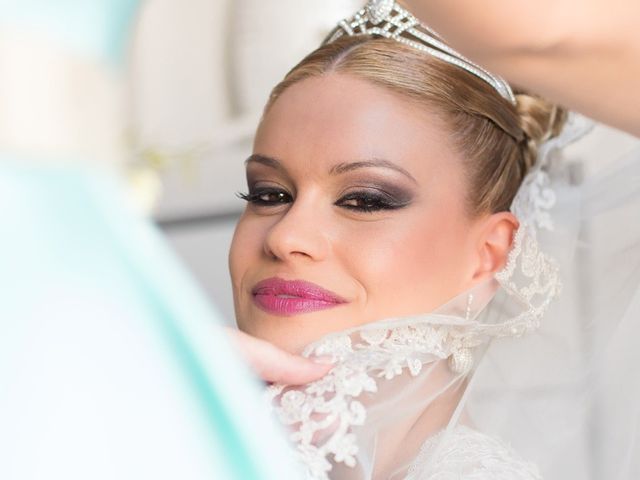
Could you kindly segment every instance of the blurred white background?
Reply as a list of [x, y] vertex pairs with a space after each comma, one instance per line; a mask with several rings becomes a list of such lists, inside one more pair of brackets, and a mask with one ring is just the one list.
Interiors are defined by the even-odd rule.
[[[355, 10], [362, 2], [357, 0], [191, 0], [187, 3], [177, 0], [148, 0], [139, 19], [130, 68], [130, 95], [132, 135], [142, 157], [160, 173], [162, 189], [154, 214], [172, 244], [228, 320], [232, 323], [233, 309], [227, 269], [227, 253], [235, 222], [243, 204], [234, 194], [245, 189], [243, 160], [250, 154], [252, 135], [269, 91], [297, 61], [313, 49], [336, 22]], [[570, 158], [585, 160], [589, 171], [603, 166], [602, 158], [610, 159], [632, 148], [639, 141], [628, 136], [600, 126], [596, 131], [569, 151]]]

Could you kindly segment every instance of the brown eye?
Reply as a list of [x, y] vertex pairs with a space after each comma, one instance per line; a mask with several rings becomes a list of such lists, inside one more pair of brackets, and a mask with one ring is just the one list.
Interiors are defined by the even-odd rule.
[[362, 209], [369, 209], [377, 207], [377, 203], [375, 200], [368, 198], [364, 198], [351, 198], [343, 201], [341, 206], [345, 206], [353, 208]]
[[363, 212], [373, 212], [383, 210], [394, 210], [404, 207], [408, 203], [399, 202], [388, 195], [381, 192], [365, 191], [359, 191], [345, 194], [335, 205], [351, 210]]
[[245, 194], [241, 193], [237, 195], [242, 199], [252, 204], [260, 206], [272, 206], [290, 203], [292, 199], [291, 195], [286, 191], [278, 189], [259, 189]]

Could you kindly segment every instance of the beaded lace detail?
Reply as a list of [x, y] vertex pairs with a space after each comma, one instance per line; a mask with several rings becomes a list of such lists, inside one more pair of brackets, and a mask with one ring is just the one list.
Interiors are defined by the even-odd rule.
[[[496, 279], [505, 291], [520, 304], [522, 312], [497, 324], [485, 324], [461, 315], [429, 315], [381, 321], [348, 331], [330, 335], [310, 346], [302, 353], [306, 356], [330, 356], [336, 365], [325, 377], [302, 387], [275, 385], [268, 390], [268, 397], [280, 421], [293, 429], [291, 437], [307, 470], [307, 479], [327, 480], [333, 462], [355, 467], [358, 447], [353, 428], [364, 425], [368, 413], [360, 397], [365, 393], [376, 394], [380, 382], [391, 380], [405, 372], [414, 377], [419, 375], [425, 364], [448, 358], [453, 373], [463, 377], [472, 370], [474, 362], [473, 350], [494, 338], [519, 336], [536, 329], [547, 307], [560, 290], [559, 274], [555, 262], [538, 248], [535, 228], [553, 228], [547, 211], [555, 201], [545, 172], [537, 170], [527, 177], [514, 202], [513, 210], [521, 221], [506, 267], [496, 275]], [[509, 456], [496, 442], [487, 440], [485, 458], [490, 463]], [[528, 474], [513, 478], [539, 478]], [[474, 473], [469, 479], [484, 478]], [[466, 436], [471, 440], [478, 441], [478, 436]], [[459, 478], [445, 475], [441, 478]]]
[[479, 336], [468, 336], [472, 323], [439, 324], [406, 318], [393, 328], [365, 328], [349, 333], [329, 336], [304, 351], [305, 356], [330, 356], [337, 365], [325, 376], [301, 389], [281, 385], [271, 386], [267, 393], [270, 401], [276, 403], [275, 412], [284, 425], [296, 427], [290, 438], [296, 445], [302, 461], [307, 468], [309, 479], [327, 479], [332, 466], [328, 459], [350, 466], [355, 466], [358, 449], [352, 428], [364, 424], [367, 410], [358, 397], [366, 392], [377, 393], [379, 381], [392, 379], [406, 372], [415, 377], [421, 372], [424, 364], [445, 358], [478, 345], [482, 342]]
[[552, 154], [582, 137], [593, 128], [593, 123], [580, 115], [571, 112], [563, 129], [562, 134], [543, 143], [539, 150], [535, 168], [527, 174], [511, 206], [511, 210], [521, 223], [514, 239], [514, 244], [504, 269], [496, 274], [496, 278], [505, 289], [527, 307], [521, 314], [503, 323], [500, 327], [503, 334], [510, 330], [512, 336], [519, 336], [538, 328], [541, 320], [552, 300], [560, 294], [562, 285], [557, 262], [539, 248], [537, 235], [541, 230], [553, 231], [554, 227], [550, 212], [556, 202], [556, 196], [551, 184], [550, 174]]
[[[328, 480], [332, 465], [331, 461], [352, 467], [356, 465], [358, 447], [353, 428], [363, 425], [367, 418], [366, 408], [359, 397], [366, 393], [375, 394], [381, 382], [391, 380], [404, 373], [416, 378], [427, 364], [465, 352], [469, 352], [489, 339], [476, 322], [434, 315], [428, 317], [381, 322], [373, 328], [364, 328], [330, 336], [312, 345], [304, 352], [305, 356], [330, 356], [336, 365], [326, 376], [301, 388], [277, 384], [269, 388], [268, 397], [280, 421], [293, 429], [291, 439], [298, 451], [300, 460], [306, 468], [308, 480]], [[496, 458], [499, 452], [486, 458]], [[460, 379], [466, 372], [457, 374]]]
[[499, 283], [525, 307], [524, 311], [517, 316], [504, 322], [498, 328], [497, 336], [520, 336], [538, 328], [543, 315], [554, 298], [561, 292], [562, 286], [557, 262], [540, 249], [537, 239], [537, 232], [541, 229], [554, 230], [549, 211], [556, 202], [555, 194], [551, 187], [548, 173], [539, 168], [527, 175], [512, 205], [512, 211], [521, 223], [515, 235], [512, 249], [509, 254], [506, 266], [494, 276]]
[[[405, 372], [414, 377], [419, 375], [425, 364], [448, 358], [453, 372], [462, 377], [472, 369], [474, 361], [473, 352], [475, 348], [488, 342], [491, 338], [520, 336], [537, 328], [546, 308], [561, 288], [556, 263], [538, 248], [535, 227], [553, 228], [544, 211], [552, 206], [553, 200], [544, 172], [537, 171], [528, 176], [514, 203], [514, 210], [520, 214], [521, 225], [514, 238], [514, 246], [505, 267], [495, 278], [507, 292], [521, 304], [521, 313], [498, 324], [485, 324], [460, 316], [430, 315], [377, 322], [360, 328], [328, 336], [307, 348], [303, 354], [307, 356], [330, 356], [336, 365], [325, 377], [302, 387], [275, 385], [268, 390], [268, 397], [279, 420], [293, 430], [291, 438], [307, 471], [307, 479], [328, 480], [332, 462], [354, 467], [359, 449], [353, 429], [364, 424], [367, 418], [366, 408], [359, 397], [365, 393], [376, 394], [381, 381], [391, 380]], [[507, 456], [506, 450], [495, 449], [496, 442], [486, 442], [488, 462]], [[539, 478], [533, 475], [513, 478]], [[463, 478], [488, 478], [475, 475]], [[462, 363], [463, 369], [455, 370]]]

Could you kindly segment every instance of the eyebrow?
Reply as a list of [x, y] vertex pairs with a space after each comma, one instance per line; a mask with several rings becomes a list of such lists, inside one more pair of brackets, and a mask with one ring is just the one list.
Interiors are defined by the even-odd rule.
[[336, 165], [331, 168], [330, 173], [336, 175], [363, 168], [387, 168], [399, 172], [417, 184], [417, 180], [405, 169], [387, 160], [381, 159], [373, 159], [371, 160], [341, 163]]
[[[387, 160], [381, 159], [373, 159], [369, 160], [352, 162], [344, 162], [333, 166], [329, 172], [332, 175], [338, 175], [359, 169], [366, 168], [387, 168], [399, 172], [417, 184], [417, 180], [405, 169]], [[277, 159], [259, 154], [253, 154], [245, 160], [245, 165], [252, 163], [257, 163], [283, 172], [287, 171]]]
[[256, 154], [251, 154], [245, 161], [245, 165], [249, 165], [251, 163], [256, 163], [264, 165], [275, 169], [281, 171], [285, 170], [281, 163], [277, 160], [273, 158], [264, 155]]

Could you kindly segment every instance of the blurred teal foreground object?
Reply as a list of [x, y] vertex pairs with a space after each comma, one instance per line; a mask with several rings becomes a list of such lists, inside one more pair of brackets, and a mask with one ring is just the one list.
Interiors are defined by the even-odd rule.
[[0, 0], [0, 29], [4, 26], [10, 26], [31, 34], [35, 33], [58, 43], [64, 48], [86, 56], [118, 63], [123, 60], [132, 24], [140, 4], [140, 0]]
[[[132, 209], [113, 172], [77, 166], [95, 164], [91, 158], [55, 160], [56, 152], [44, 152], [35, 133], [30, 146], [28, 130], [21, 141], [40, 155], [31, 162], [3, 152], [0, 144], [0, 480], [112, 480], [289, 479], [297, 477], [289, 465], [289, 452], [282, 435], [268, 415], [257, 384], [232, 350], [213, 309], [151, 224]], [[24, 40], [36, 48], [51, 49], [62, 60], [55, 85], [38, 93], [53, 96], [52, 106], [65, 97], [59, 93], [76, 87], [72, 69], [65, 71], [67, 55], [71, 65], [106, 63], [116, 71], [108, 79], [116, 83], [139, 2], [132, 0], [0, 0], [0, 34], [7, 33], [12, 42], [4, 49], [19, 48]], [[25, 101], [21, 112], [30, 119], [38, 114], [38, 106]], [[104, 128], [123, 129], [115, 120]], [[80, 137], [78, 151], [87, 152], [87, 148]], [[91, 113], [100, 116], [99, 106], [92, 106]], [[107, 75], [103, 68], [95, 73]]]
[[269, 419], [258, 388], [217, 327], [215, 314], [152, 225], [131, 210], [119, 185], [109, 173], [70, 168], [37, 166], [0, 157], [0, 380], [0, 478], [10, 480], [37, 479], [293, 479], [284, 438]]

